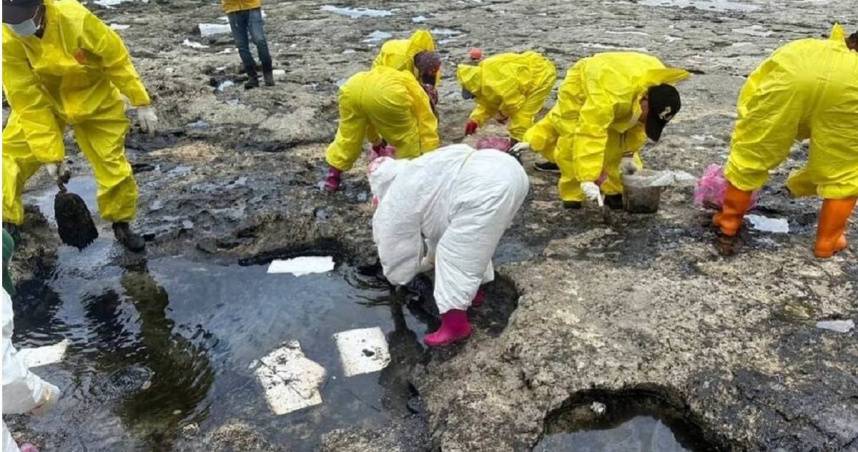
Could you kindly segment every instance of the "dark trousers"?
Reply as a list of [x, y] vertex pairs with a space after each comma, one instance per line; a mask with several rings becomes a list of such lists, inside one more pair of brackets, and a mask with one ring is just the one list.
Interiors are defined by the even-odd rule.
[[256, 46], [259, 58], [264, 72], [268, 72], [272, 71], [272, 62], [267, 43], [263, 27], [263, 22], [261, 9], [257, 8], [256, 9], [244, 10], [228, 14], [229, 22], [233, 37], [237, 47], [247, 75], [253, 78], [257, 77], [256, 64], [251, 53], [249, 46], [251, 40]]

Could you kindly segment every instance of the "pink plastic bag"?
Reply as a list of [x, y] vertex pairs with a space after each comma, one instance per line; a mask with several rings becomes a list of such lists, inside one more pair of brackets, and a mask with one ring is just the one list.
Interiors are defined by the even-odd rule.
[[[694, 194], [694, 204], [699, 207], [721, 209], [728, 183], [723, 173], [723, 169], [720, 165], [714, 164], [710, 164], [704, 171], [697, 183]], [[752, 208], [758, 198], [758, 192], [754, 192], [752, 196]]]
[[504, 137], [483, 137], [478, 140], [476, 144], [476, 149], [480, 150], [487, 149], [493, 149], [498, 150], [503, 152], [507, 152], [511, 146], [511, 143], [509, 139]]

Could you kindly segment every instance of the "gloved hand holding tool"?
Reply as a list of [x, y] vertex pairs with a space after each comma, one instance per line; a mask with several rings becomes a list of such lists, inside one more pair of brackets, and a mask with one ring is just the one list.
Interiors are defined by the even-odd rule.
[[71, 175], [70, 171], [64, 161], [58, 162], [45, 165], [46, 169], [51, 177], [57, 181], [58, 185], [63, 185], [67, 183], [70, 179]]

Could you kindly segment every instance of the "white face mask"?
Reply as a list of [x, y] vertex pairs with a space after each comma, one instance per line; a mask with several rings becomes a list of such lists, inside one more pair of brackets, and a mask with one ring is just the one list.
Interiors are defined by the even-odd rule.
[[16, 24], [5, 24], [16, 34], [23, 37], [35, 35], [40, 29], [40, 25], [36, 23], [36, 18], [40, 16], [38, 8], [33, 18], [28, 19], [20, 23]]

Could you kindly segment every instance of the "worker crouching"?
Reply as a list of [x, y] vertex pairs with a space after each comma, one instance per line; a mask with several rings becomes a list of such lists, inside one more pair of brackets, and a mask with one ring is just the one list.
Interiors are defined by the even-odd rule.
[[434, 296], [441, 318], [441, 328], [423, 338], [428, 346], [442, 346], [467, 338], [472, 332], [466, 311], [478, 296], [480, 285], [493, 280], [494, 275], [491, 260], [499, 241], [525, 199], [529, 189], [529, 179], [517, 160], [505, 153], [494, 150], [478, 151], [466, 145], [452, 145], [412, 160], [377, 159], [370, 164], [370, 185], [377, 204], [373, 219], [373, 235], [385, 276], [392, 284], [405, 285], [421, 272], [435, 270]]
[[814, 255], [819, 258], [828, 258], [847, 247], [845, 231], [858, 197], [858, 51], [858, 33], [846, 38], [842, 27], [836, 24], [829, 39], [803, 39], [789, 43], [777, 50], [751, 74], [741, 91], [738, 102], [738, 118], [733, 134], [731, 151], [725, 169], [725, 177], [729, 183], [721, 212], [715, 215], [714, 223], [723, 235], [721, 240], [734, 238], [740, 229], [745, 212], [750, 208], [752, 193], [766, 183], [770, 171], [786, 159], [796, 139], [811, 139], [808, 160], [804, 167], [790, 175], [786, 186], [794, 197], [817, 195], [824, 199], [819, 216]]

